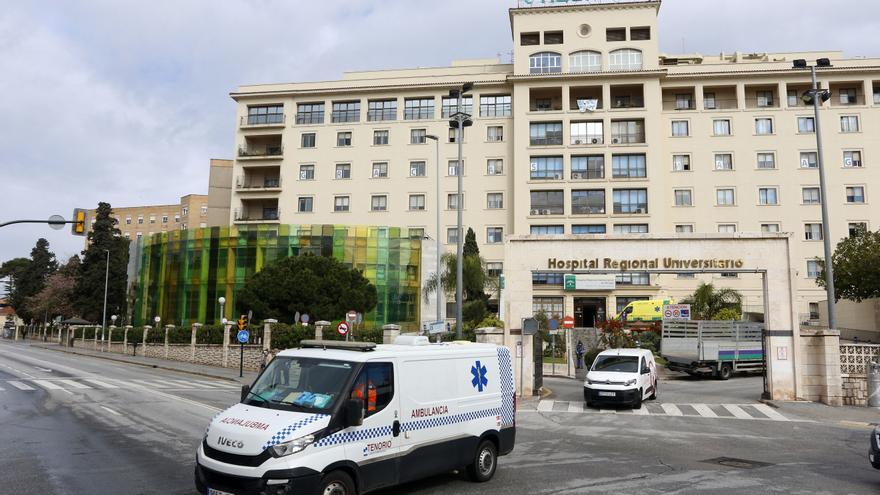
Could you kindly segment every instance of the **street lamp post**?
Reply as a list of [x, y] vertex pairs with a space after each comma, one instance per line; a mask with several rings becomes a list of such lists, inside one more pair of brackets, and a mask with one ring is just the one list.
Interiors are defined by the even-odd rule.
[[441, 276], [441, 254], [440, 211], [441, 207], [440, 192], [440, 173], [439, 150], [439, 136], [433, 135], [426, 135], [426, 138], [435, 141], [435, 164], [436, 170], [435, 197], [435, 217], [436, 223], [435, 227], [436, 255], [436, 274], [437, 278], [436, 297], [436, 322], [443, 321], [441, 310], [442, 293]]
[[225, 315], [224, 310], [226, 301], [225, 297], [222, 296], [218, 298], [218, 302], [220, 306], [220, 308], [221, 324], [225, 324]]
[[471, 116], [463, 111], [463, 96], [473, 88], [473, 83], [464, 83], [460, 89], [451, 90], [449, 95], [457, 98], [457, 112], [451, 116], [450, 125], [456, 129], [456, 139], [458, 147], [458, 153], [456, 170], [457, 182], [457, 238], [456, 281], [456, 339], [462, 339], [462, 320], [463, 254], [463, 234], [462, 230], [463, 198], [463, 145], [464, 127], [472, 125]]
[[108, 291], [109, 273], [110, 251], [107, 249], [105, 249], [106, 256], [105, 279], [103, 306], [102, 329], [102, 341], [106, 327], [107, 297]]
[[[831, 92], [827, 89], [819, 89], [817, 79], [817, 67], [822, 68], [831, 67], [830, 60], [826, 58], [816, 59], [816, 64], [809, 67], [811, 71], [812, 87], [801, 97], [806, 104], [812, 104], [814, 111], [814, 123], [817, 145], [817, 163], [819, 178], [820, 200], [822, 220], [822, 230], [825, 265], [825, 279], [828, 319], [829, 329], [836, 329], [835, 289], [830, 231], [830, 225], [828, 209], [828, 197], [826, 193], [826, 184], [820, 118], [820, 105], [830, 98]], [[798, 69], [807, 69], [807, 62], [803, 59], [793, 60], [793, 68]]]

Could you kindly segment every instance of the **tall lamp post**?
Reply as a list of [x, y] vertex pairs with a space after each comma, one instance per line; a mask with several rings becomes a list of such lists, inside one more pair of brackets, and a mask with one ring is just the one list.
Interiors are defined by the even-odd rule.
[[825, 280], [829, 329], [836, 329], [835, 292], [831, 242], [828, 206], [828, 197], [826, 193], [826, 182], [824, 165], [819, 106], [830, 98], [831, 94], [830, 89], [819, 89], [817, 81], [817, 68], [828, 68], [832, 67], [829, 59], [825, 58], [816, 59], [815, 65], [808, 66], [807, 61], [803, 59], [793, 60], [793, 68], [802, 70], [809, 68], [811, 72], [812, 85], [810, 90], [806, 91], [802, 96], [802, 100], [807, 104], [812, 104], [814, 111], [814, 122], [817, 145], [817, 165], [818, 169], [822, 222], [822, 229], [825, 265]]
[[456, 170], [457, 182], [457, 249], [456, 272], [456, 339], [462, 339], [462, 316], [463, 256], [463, 234], [462, 230], [463, 194], [463, 144], [464, 128], [472, 125], [471, 115], [464, 112], [462, 103], [463, 96], [473, 88], [473, 83], [464, 83], [460, 89], [454, 89], [449, 92], [449, 97], [457, 99], [457, 112], [450, 116], [450, 127], [456, 129], [456, 139], [458, 146], [458, 153]]
[[102, 339], [103, 341], [103, 336], [106, 329], [107, 298], [108, 290], [109, 273], [110, 251], [107, 249], [105, 249], [106, 256], [105, 279], [103, 306], [102, 329]]
[[221, 324], [225, 324], [225, 315], [224, 310], [226, 301], [225, 297], [222, 296], [218, 298], [218, 302], [220, 306], [220, 310]]
[[439, 150], [439, 137], [436, 135], [426, 135], [425, 137], [435, 142], [435, 163], [436, 170], [435, 193], [435, 210], [436, 223], [435, 227], [436, 253], [436, 274], [437, 278], [436, 297], [436, 322], [444, 321], [441, 314], [442, 289], [441, 282], [441, 255], [440, 210], [441, 206], [440, 195], [440, 173]]

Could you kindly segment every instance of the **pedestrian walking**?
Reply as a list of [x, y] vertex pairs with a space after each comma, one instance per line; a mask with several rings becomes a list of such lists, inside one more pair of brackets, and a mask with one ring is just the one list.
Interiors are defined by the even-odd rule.
[[577, 359], [576, 364], [576, 368], [579, 369], [583, 368], [583, 358], [585, 351], [584, 346], [581, 340], [578, 340], [576, 347], [576, 355]]

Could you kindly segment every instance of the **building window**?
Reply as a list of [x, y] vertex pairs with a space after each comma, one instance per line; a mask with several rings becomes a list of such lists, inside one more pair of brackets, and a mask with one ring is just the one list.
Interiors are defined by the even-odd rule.
[[[449, 118], [458, 111], [458, 98], [446, 97], [442, 97], [441, 102], [441, 118]], [[462, 97], [462, 112], [473, 116], [473, 97], [469, 96]]]
[[626, 39], [626, 28], [606, 28], [606, 41], [612, 42], [625, 41]]
[[521, 46], [529, 46], [540, 45], [540, 32], [532, 32], [528, 33], [521, 33], [521, 40], [520, 42]]
[[554, 52], [541, 52], [531, 55], [529, 58], [529, 70], [531, 74], [556, 73], [561, 73], [561, 54]]
[[818, 168], [817, 152], [800, 152], [800, 168]]
[[324, 118], [325, 108], [324, 103], [303, 103], [297, 105], [296, 124], [320, 124], [324, 122]]
[[689, 121], [672, 121], [672, 137], [685, 137], [689, 136]]
[[[645, 286], [650, 284], [650, 275], [647, 273], [627, 273], [616, 275], [616, 283], [620, 285], [641, 285]], [[616, 298], [619, 300], [622, 298]]]
[[132, 222], [132, 218], [130, 217], [126, 217], [125, 222], [126, 225], [130, 225]]
[[480, 117], [505, 117], [511, 115], [511, 95], [496, 95], [494, 96], [480, 96]]
[[602, 144], [604, 141], [603, 121], [590, 121], [588, 122], [571, 122], [570, 127], [570, 144], [574, 145], [591, 144]]
[[[818, 278], [820, 273], [819, 263], [815, 260], [807, 260], [806, 265], [807, 263], [807, 278], [814, 279]], [[812, 317], [812, 304], [816, 304], [811, 302], [811, 319]]]
[[559, 145], [563, 144], [562, 122], [540, 122], [540, 123], [530, 123], [530, 145], [534, 146]]
[[404, 119], [407, 120], [416, 120], [433, 119], [434, 117], [435, 98], [410, 98], [405, 100]]
[[487, 227], [487, 243], [492, 244], [503, 243], [503, 227]]
[[503, 126], [487, 126], [487, 141], [492, 142], [499, 142], [503, 141]]
[[533, 297], [533, 309], [532, 314], [537, 314], [542, 313], [549, 318], [560, 318], [563, 316], [564, 306], [564, 297]]
[[464, 174], [463, 166], [467, 165], [465, 161], [460, 168], [457, 160], [448, 160], [448, 176], [458, 176], [459, 173]]
[[815, 121], [814, 117], [798, 117], [797, 121], [798, 125], [798, 133], [815, 133]]
[[774, 99], [774, 95], [773, 91], [756, 91], [756, 98], [757, 106], [762, 108], [771, 107], [773, 106]]
[[154, 224], [156, 223], [156, 219], [155, 215], [150, 215], [149, 218], [149, 222], [150, 224]]
[[863, 186], [846, 186], [846, 199], [847, 203], [861, 204], [865, 202], [865, 195]]
[[558, 44], [562, 44], [564, 39], [563, 31], [544, 31], [544, 45]]
[[389, 130], [375, 130], [373, 138], [373, 145], [389, 145]]
[[858, 103], [857, 94], [857, 90], [854, 88], [842, 88], [838, 90], [839, 100], [840, 104], [845, 105], [849, 105]]
[[867, 232], [867, 222], [849, 222], [848, 225], [848, 233], [849, 237], [855, 237], [863, 233]]
[[757, 169], [775, 169], [775, 153], [757, 153]]
[[764, 187], [758, 189], [759, 195], [759, 205], [778, 205], [778, 196], [776, 187]]
[[175, 223], [179, 223], [180, 221], [180, 216], [179, 214], [175, 214], [174, 219]]
[[604, 178], [604, 155], [590, 155], [586, 156], [571, 156], [571, 179], [575, 180], [584, 179], [600, 179]]
[[409, 196], [409, 209], [415, 211], [420, 211], [425, 210], [425, 195], [421, 194], [414, 194]]
[[410, 135], [411, 133], [410, 144], [425, 144], [427, 140], [427, 134], [426, 129], [412, 129]]
[[167, 224], [169, 220], [169, 219], [168, 215], [162, 215], [161, 220], [161, 221], [163, 224]]
[[530, 235], [559, 235], [564, 234], [564, 225], [530, 225]]
[[613, 189], [613, 214], [648, 214], [647, 193], [647, 189]]
[[647, 224], [615, 224], [612, 231], [616, 234], [637, 234], [648, 233], [649, 229]]
[[587, 225], [572, 225], [571, 230], [572, 234], [606, 234], [606, 226], [603, 224], [589, 224]]
[[188, 216], [188, 207], [184, 206], [183, 208], [182, 206], [181, 212], [183, 216]]
[[530, 215], [559, 215], [564, 214], [564, 192], [561, 190], [544, 190], [540, 191], [530, 191]]
[[604, 214], [606, 206], [605, 193], [604, 189], [596, 190], [572, 190], [571, 194], [572, 214]]
[[425, 238], [425, 229], [423, 228], [416, 228], [410, 227], [409, 229], [408, 227], [409, 236], [410, 238], [415, 239], [421, 239]]
[[450, 244], [457, 244], [458, 240], [458, 228], [456, 227], [450, 227], [452, 228], [447, 228], [447, 243]]
[[844, 151], [843, 154], [844, 157], [843, 166], [849, 168], [857, 168], [862, 166], [861, 151]]
[[642, 69], [642, 52], [634, 49], [618, 49], [610, 52], [609, 56], [610, 60], [609, 67], [610, 71], [636, 71]]
[[724, 119], [718, 120], [713, 120], [713, 135], [718, 136], [727, 136], [731, 135], [730, 120]]
[[612, 155], [612, 174], [613, 178], [642, 178], [646, 177], [646, 156], [643, 154], [629, 154], [625, 155]]
[[130, 239], [130, 233], [128, 232], [126, 232], [123, 234], [126, 239]]
[[248, 110], [247, 125], [255, 125], [278, 124], [284, 122], [283, 105], [271, 105], [269, 106], [259, 106], [249, 107]]
[[352, 132], [337, 132], [337, 147], [348, 147], [352, 145]]
[[550, 157], [531, 157], [530, 162], [530, 180], [561, 180], [563, 177], [563, 156], [552, 156]]
[[778, 223], [763, 223], [765, 224], [761, 224], [761, 232], [764, 233], [776, 233], [780, 232], [780, 227]]
[[493, 278], [499, 278], [503, 271], [503, 262], [486, 262], [486, 269], [488, 277]]
[[315, 180], [315, 165], [300, 165], [300, 171], [299, 176], [300, 180]]
[[758, 135], [768, 135], [773, 134], [773, 120], [769, 118], [759, 118], [755, 120], [755, 133]]
[[316, 145], [316, 133], [303, 133], [301, 136], [301, 148], [314, 148]]
[[504, 209], [503, 200], [503, 193], [487, 193], [487, 209]]
[[735, 196], [734, 189], [730, 188], [716, 189], [716, 206], [735, 206]]
[[715, 170], [733, 170], [732, 155], [728, 153], [720, 153], [714, 155], [715, 161]]
[[630, 27], [630, 41], [637, 41], [650, 40], [650, 27]]
[[303, 213], [313, 212], [313, 197], [299, 197], [298, 200], [298, 212]]
[[372, 178], [388, 178], [388, 162], [374, 162], [372, 165]]
[[680, 225], [675, 225], [675, 232], [678, 233], [693, 233], [694, 231], [694, 226], [689, 224], [678, 224]]
[[600, 52], [586, 50], [574, 52], [569, 55], [569, 72], [597, 72], [602, 70], [602, 56]]
[[459, 206], [459, 197], [458, 193], [451, 193], [447, 195], [447, 210], [457, 210]]
[[679, 189], [674, 191], [674, 196], [675, 206], [693, 206], [692, 191], [688, 189]]
[[691, 171], [690, 155], [673, 155], [673, 171]]
[[143, 233], [141, 232], [137, 232], [136, 235], [136, 236], [139, 240], [143, 235]]
[[411, 161], [410, 164], [410, 177], [426, 177], [426, 162], [422, 161]]
[[689, 93], [684, 94], [675, 94], [675, 110], [687, 110], [695, 108], [693, 97], [693, 95]]
[[487, 175], [503, 175], [504, 172], [503, 161], [502, 159], [487, 159]]
[[391, 99], [389, 100], [374, 100], [368, 102], [368, 108], [367, 121], [391, 121], [396, 120], [397, 112], [397, 99]]
[[819, 241], [823, 240], [822, 229], [822, 223], [804, 223], [805, 235], [805, 241]]
[[336, 164], [336, 171], [335, 175], [336, 179], [351, 179], [351, 164]]
[[334, 198], [334, 212], [346, 212], [350, 211], [350, 196], [338, 196]]
[[372, 195], [371, 198], [371, 211], [387, 211], [387, 195]]
[[644, 120], [619, 120], [611, 122], [611, 135], [613, 144], [621, 144], [644, 143], [645, 139]]
[[345, 102], [333, 102], [332, 109], [331, 121], [335, 123], [358, 122], [360, 118], [360, 101], [349, 101]]
[[859, 132], [859, 125], [858, 116], [840, 116], [840, 128], [842, 133], [850, 133]]
[[802, 187], [802, 198], [804, 204], [821, 204], [820, 190], [818, 187]]
[[729, 234], [738, 232], [737, 231], [736, 224], [719, 224], [718, 227], [718, 232], [721, 233], [727, 233]]

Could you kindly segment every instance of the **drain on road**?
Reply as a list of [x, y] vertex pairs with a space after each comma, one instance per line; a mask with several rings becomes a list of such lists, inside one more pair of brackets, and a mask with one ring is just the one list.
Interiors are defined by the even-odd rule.
[[720, 457], [718, 458], [709, 459], [701, 461], [701, 462], [713, 464], [717, 464], [722, 466], [740, 469], [753, 469], [770, 466], [774, 464], [769, 463], [744, 459], [725, 457]]

